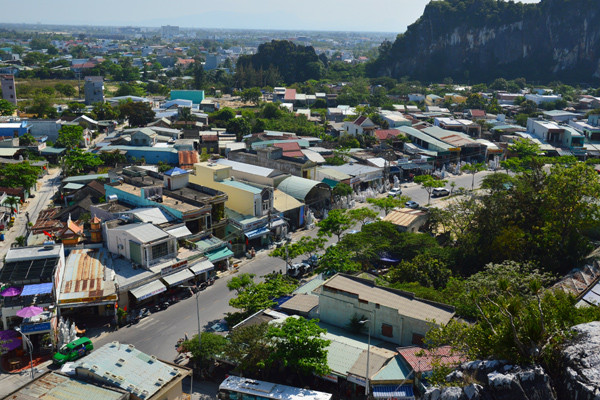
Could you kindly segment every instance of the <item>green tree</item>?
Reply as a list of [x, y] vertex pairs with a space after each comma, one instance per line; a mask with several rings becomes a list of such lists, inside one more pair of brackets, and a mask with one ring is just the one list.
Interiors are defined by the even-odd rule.
[[250, 102], [256, 105], [258, 105], [262, 97], [262, 93], [260, 89], [256, 87], [245, 89], [244, 89], [241, 94], [241, 100], [245, 102]]
[[286, 267], [292, 263], [290, 261], [302, 255], [307, 255], [309, 258], [314, 255], [323, 248], [323, 244], [327, 241], [323, 238], [319, 237], [315, 238], [307, 237], [306, 236], [294, 243], [287, 243], [281, 247], [275, 249], [269, 253], [269, 256], [280, 258], [286, 262]]
[[55, 147], [71, 149], [76, 149], [83, 140], [83, 127], [76, 125], [63, 125], [59, 131], [58, 139], [55, 144]]
[[384, 211], [385, 215], [389, 214], [390, 211], [397, 207], [403, 207], [406, 202], [410, 199], [405, 196], [396, 197], [386, 196], [388, 197], [374, 198], [368, 198], [367, 202], [382, 211]]
[[275, 348], [269, 357], [269, 363], [278, 364], [294, 373], [300, 372], [306, 375], [310, 375], [314, 374], [318, 376], [329, 374], [330, 370], [327, 360], [327, 348], [331, 341], [322, 338], [321, 335], [328, 332], [317, 324], [318, 320], [307, 320], [303, 318], [289, 317], [283, 323], [269, 326], [267, 334], [275, 343]]
[[252, 277], [250, 277], [251, 282], [246, 282], [242, 285], [230, 286], [228, 282], [229, 289], [237, 291], [237, 297], [230, 299], [229, 304], [235, 308], [241, 309], [244, 315], [249, 315], [263, 309], [271, 307], [275, 304], [274, 299], [291, 293], [297, 286], [295, 282], [286, 276], [279, 274], [271, 274], [266, 276], [264, 282], [254, 283]]
[[51, 117], [57, 115], [57, 110], [53, 107], [54, 99], [49, 95], [45, 94], [41, 92], [36, 92], [33, 96], [32, 104], [27, 110], [29, 113], [36, 114], [38, 118]]
[[115, 120], [119, 118], [119, 109], [114, 109], [110, 103], [95, 103], [91, 113], [94, 118], [99, 121], [111, 120]]
[[[108, 166], [112, 166], [114, 167], [119, 164], [125, 164], [127, 161], [127, 157], [118, 150], [114, 150], [109, 152], [100, 152], [99, 157], [102, 161], [104, 165]], [[160, 167], [159, 168], [159, 172], [161, 172]]]
[[250, 122], [246, 118], [242, 117], [243, 118], [234, 118], [228, 121], [226, 127], [228, 133], [236, 134], [236, 141], [241, 142], [244, 136], [250, 134], [252, 129]]
[[332, 194], [336, 202], [340, 200], [343, 197], [350, 196], [353, 192], [353, 190], [351, 186], [345, 183], [339, 183], [332, 189]]
[[3, 164], [0, 168], [0, 186], [15, 188], [31, 189], [36, 184], [41, 168], [32, 166], [28, 161], [24, 161], [17, 164]]
[[137, 96], [142, 97], [146, 95], [146, 92], [144, 88], [138, 85], [129, 83], [124, 83], [120, 84], [118, 89], [115, 94], [115, 96]]
[[372, 221], [378, 218], [378, 212], [366, 207], [361, 207], [349, 210], [348, 213], [350, 217], [353, 221], [361, 223], [361, 229], [367, 221]]
[[87, 152], [82, 151], [81, 149], [76, 148], [68, 151], [67, 155], [65, 157], [64, 161], [66, 173], [69, 175], [77, 175], [93, 170], [97, 167], [103, 164], [103, 162], [99, 156], [95, 154]]
[[428, 196], [428, 204], [430, 204], [431, 193], [433, 192], [433, 189], [443, 187], [446, 185], [447, 181], [445, 180], [439, 180], [430, 175], [421, 175], [414, 178], [414, 182], [420, 184], [423, 189], [427, 192]]
[[273, 350], [274, 343], [268, 336], [269, 325], [266, 323], [242, 326], [232, 330], [229, 336], [229, 342], [225, 349], [225, 355], [236, 364], [236, 371], [247, 376], [253, 376], [261, 378], [266, 377], [267, 362]]
[[337, 236], [339, 242], [341, 238], [342, 233], [348, 229], [352, 226], [352, 221], [346, 210], [340, 209], [335, 209], [330, 211], [329, 212], [327, 218], [324, 219], [317, 223], [317, 227], [319, 228], [318, 235], [322, 237], [323, 236], [331, 237], [333, 235]]
[[336, 273], [341, 272], [345, 273], [359, 271], [360, 269], [360, 263], [353, 260], [351, 252], [339, 246], [334, 245], [328, 247], [324, 254], [319, 258], [319, 266], [316, 272], [323, 273], [328, 276], [334, 275]]
[[463, 169], [463, 170], [471, 174], [472, 174], [472, 191], [474, 190], [474, 186], [475, 176], [477, 173], [482, 171], [487, 170], [487, 166], [483, 163], [477, 163], [473, 164], [467, 164], [461, 168]]
[[13, 114], [16, 109], [16, 106], [8, 101], [3, 99], [0, 99], [0, 116], [9, 116]]
[[29, 146], [33, 145], [37, 143], [37, 140], [28, 132], [20, 137], [19, 138], [19, 146]]
[[122, 118], [128, 118], [130, 127], [138, 127], [145, 126], [154, 120], [155, 114], [151, 107], [150, 103], [142, 102], [137, 102], [127, 101], [119, 105], [119, 113]]
[[392, 267], [386, 276], [387, 280], [392, 283], [399, 282], [416, 282], [425, 287], [432, 287], [436, 289], [444, 288], [451, 276], [451, 272], [447, 265], [444, 261], [437, 258], [429, 254], [419, 254], [411, 260], [403, 260], [399, 265]]
[[76, 92], [75, 88], [72, 85], [59, 83], [55, 85], [54, 84], [54, 89], [65, 97], [71, 98], [75, 96]]
[[19, 236], [15, 238], [15, 243], [16, 243], [18, 247], [25, 247], [27, 243], [26, 237], [24, 236]]
[[201, 332], [201, 343], [198, 342], [198, 334], [194, 335], [192, 339], [183, 342], [181, 346], [183, 351], [187, 352], [191, 352], [193, 359], [198, 362], [202, 366], [206, 367], [210, 360], [214, 359], [214, 357], [223, 353], [228, 345], [228, 341], [224, 336], [209, 332]]

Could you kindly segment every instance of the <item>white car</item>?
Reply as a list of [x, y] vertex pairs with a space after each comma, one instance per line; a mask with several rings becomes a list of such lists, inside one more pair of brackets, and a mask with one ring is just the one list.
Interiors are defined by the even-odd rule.
[[390, 197], [394, 197], [402, 194], [402, 192], [400, 188], [393, 188], [388, 192], [388, 196]]

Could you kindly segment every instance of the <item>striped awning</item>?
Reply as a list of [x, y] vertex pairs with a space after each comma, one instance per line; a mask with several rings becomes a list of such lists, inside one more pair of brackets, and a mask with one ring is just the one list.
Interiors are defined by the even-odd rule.
[[415, 399], [412, 386], [410, 385], [403, 385], [399, 386], [395, 385], [383, 385], [379, 386], [373, 386], [373, 397], [380, 399], [408, 400], [413, 400]]

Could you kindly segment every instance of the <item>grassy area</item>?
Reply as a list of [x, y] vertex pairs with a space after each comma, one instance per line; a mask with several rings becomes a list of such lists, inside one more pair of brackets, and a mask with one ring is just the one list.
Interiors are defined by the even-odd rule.
[[[45, 89], [46, 88], [50, 88], [54, 89], [56, 84], [65, 84], [73, 87], [77, 93], [78, 80], [65, 80], [49, 79], [45, 80], [35, 79], [20, 79], [16, 78], [16, 86], [17, 96], [19, 99], [30, 98], [36, 91]], [[73, 99], [63, 97], [63, 95], [55, 90], [53, 96], [57, 99]], [[83, 79], [81, 82], [82, 92], [83, 94]]]

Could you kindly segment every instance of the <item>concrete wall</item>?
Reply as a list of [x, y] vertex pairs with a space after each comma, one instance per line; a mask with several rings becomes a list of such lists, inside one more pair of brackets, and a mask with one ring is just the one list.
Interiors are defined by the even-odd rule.
[[55, 142], [58, 138], [59, 131], [62, 126], [62, 124], [54, 120], [28, 120], [28, 124], [29, 124], [31, 128], [30, 133], [35, 137], [48, 136], [48, 140]]
[[[367, 303], [359, 302], [358, 298], [338, 293], [333, 293], [322, 288], [319, 297], [319, 310], [320, 320], [345, 329], [354, 315], [363, 316], [369, 319], [369, 327], [372, 336], [386, 341], [398, 344], [402, 346], [407, 346], [412, 344], [413, 334], [425, 335], [428, 330], [428, 325], [426, 321], [421, 321], [400, 315], [399, 310], [381, 305], [378, 307], [373, 303]], [[382, 334], [382, 324], [391, 325], [393, 337], [389, 337]]]

